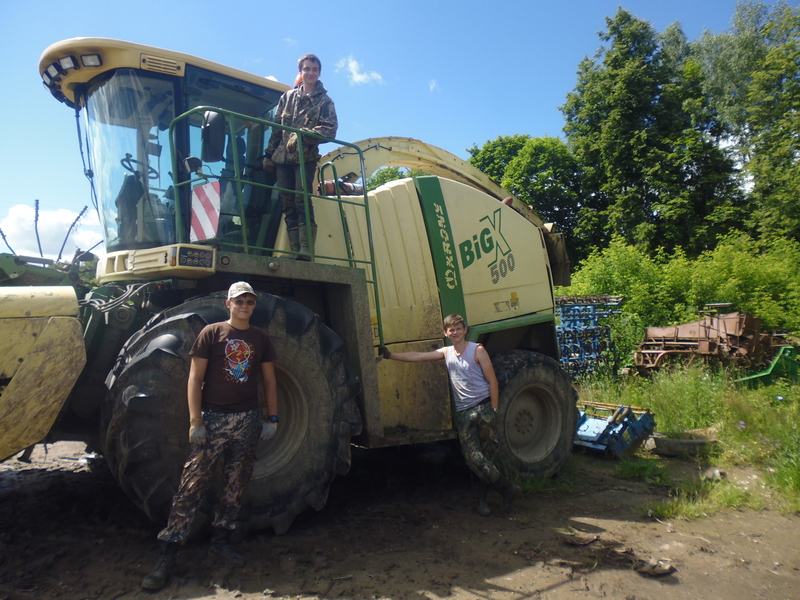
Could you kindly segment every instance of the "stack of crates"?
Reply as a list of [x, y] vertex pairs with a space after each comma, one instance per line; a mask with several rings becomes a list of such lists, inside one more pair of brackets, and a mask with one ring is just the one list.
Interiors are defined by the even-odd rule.
[[562, 366], [572, 378], [595, 371], [603, 365], [615, 371], [619, 359], [611, 336], [609, 325], [600, 322], [614, 314], [619, 314], [622, 298], [618, 296], [600, 295], [588, 296], [564, 296], [556, 298], [556, 314], [558, 318], [557, 333]]

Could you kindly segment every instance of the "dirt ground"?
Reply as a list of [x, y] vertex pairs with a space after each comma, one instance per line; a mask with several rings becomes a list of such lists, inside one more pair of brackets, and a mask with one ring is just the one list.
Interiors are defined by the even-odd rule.
[[[36, 450], [29, 465], [12, 458], [0, 465], [0, 599], [260, 599], [264, 598], [525, 599], [605, 598], [630, 600], [800, 598], [800, 516], [784, 516], [772, 511], [733, 511], [695, 521], [660, 522], [642, 515], [641, 505], [666, 498], [664, 489], [613, 477], [613, 460], [579, 456], [570, 492], [524, 495], [508, 515], [479, 518], [474, 509], [474, 482], [450, 445], [355, 452], [352, 473], [335, 481], [323, 512], [304, 514], [283, 537], [265, 531], [248, 535], [237, 547], [248, 561], [242, 568], [220, 567], [207, 558], [207, 541], [190, 542], [180, 555], [177, 569], [166, 589], [150, 594], [138, 589], [158, 554], [154, 539], [158, 529], [123, 496], [101, 460], [85, 456], [82, 444], [61, 443]], [[640, 560], [667, 558], [678, 571], [662, 577], [648, 577], [633, 570]], [[760, 485], [757, 473], [745, 470], [727, 474], [743, 485]], [[696, 476], [698, 468], [692, 463], [674, 461], [676, 477]]]

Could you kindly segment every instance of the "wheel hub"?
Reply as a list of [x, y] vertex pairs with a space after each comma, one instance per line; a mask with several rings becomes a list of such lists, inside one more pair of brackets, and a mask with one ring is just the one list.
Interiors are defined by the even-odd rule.
[[506, 417], [506, 435], [510, 450], [521, 460], [528, 462], [540, 460], [549, 454], [558, 441], [558, 413], [554, 398], [548, 389], [540, 386], [529, 386], [518, 393], [509, 406]]

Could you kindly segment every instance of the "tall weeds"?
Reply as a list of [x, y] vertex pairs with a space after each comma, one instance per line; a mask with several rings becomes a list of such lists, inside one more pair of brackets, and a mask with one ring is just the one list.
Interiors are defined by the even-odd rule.
[[720, 454], [715, 458], [722, 465], [750, 465], [764, 470], [768, 485], [779, 492], [789, 510], [800, 510], [800, 388], [786, 383], [751, 389], [738, 386], [725, 372], [711, 372], [701, 367], [677, 367], [657, 373], [651, 379], [635, 378], [624, 380], [607, 377], [590, 378], [580, 383], [582, 399], [649, 408], [655, 417], [657, 431], [669, 436], [675, 436], [692, 429], [713, 428], [714, 435], [720, 440]]

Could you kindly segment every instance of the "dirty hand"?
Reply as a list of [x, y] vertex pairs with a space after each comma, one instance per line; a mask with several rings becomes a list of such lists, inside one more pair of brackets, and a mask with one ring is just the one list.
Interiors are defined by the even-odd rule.
[[189, 440], [191, 444], [203, 446], [207, 443], [207, 432], [202, 418], [198, 418], [190, 420]]
[[378, 348], [380, 356], [385, 359], [390, 359], [391, 357], [391, 353], [388, 348], [382, 345], [381, 344]]
[[262, 422], [262, 430], [260, 436], [260, 440], [265, 441], [270, 439], [274, 437], [277, 431], [277, 423], [266, 422]]
[[266, 172], [270, 172], [270, 173], [275, 171], [275, 163], [269, 158], [268, 157], [264, 157], [262, 161], [262, 169]]
[[297, 144], [298, 142], [296, 133], [291, 133], [288, 138], [286, 145], [286, 150], [291, 153], [296, 152], [297, 150]]
[[483, 422], [488, 423], [493, 423], [497, 418], [497, 408], [492, 407], [487, 411], [482, 411], [480, 416]]

